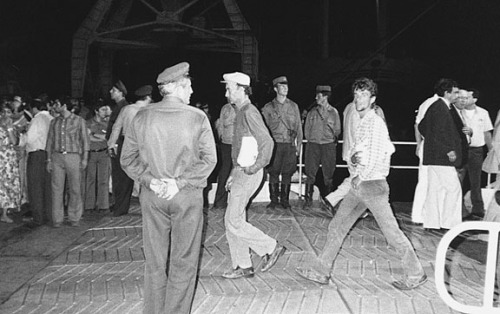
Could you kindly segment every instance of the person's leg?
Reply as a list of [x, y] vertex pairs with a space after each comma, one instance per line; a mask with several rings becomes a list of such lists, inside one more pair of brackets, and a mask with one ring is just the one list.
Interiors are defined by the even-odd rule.
[[372, 213], [388, 243], [396, 249], [401, 260], [405, 276], [409, 278], [420, 279], [424, 274], [422, 266], [415, 252], [413, 247], [408, 239], [400, 229], [395, 218], [389, 203], [389, 187], [386, 180], [375, 180], [360, 183], [359, 194]]
[[35, 151], [29, 153], [27, 159], [27, 176], [28, 198], [30, 201], [30, 206], [33, 216], [33, 220], [35, 223], [40, 225], [45, 223], [47, 219], [46, 210], [44, 207], [44, 178], [46, 170], [45, 155], [45, 151]]
[[343, 182], [338, 186], [336, 190], [332, 192], [325, 197], [328, 202], [334, 207], [345, 197], [351, 188], [351, 183], [352, 177], [350, 176], [345, 178]]
[[110, 172], [109, 161], [109, 157], [106, 152], [98, 152], [97, 169], [97, 176], [96, 180], [97, 186], [97, 200], [96, 202], [98, 210], [109, 209], [109, 182]]
[[52, 190], [52, 221], [55, 226], [59, 225], [63, 222], [64, 218], [64, 203], [65, 183], [65, 179], [66, 175], [64, 159], [63, 155], [59, 153], [53, 153], [52, 156], [51, 188]]
[[236, 170], [234, 173], [233, 181], [229, 195], [228, 204], [225, 216], [226, 235], [230, 250], [233, 268], [239, 267], [246, 268], [253, 266], [249, 254], [249, 248], [261, 256], [273, 252], [277, 241], [270, 237], [263, 232], [246, 221], [246, 212], [245, 210], [246, 204], [253, 193], [258, 187], [262, 179], [263, 173], [263, 169], [253, 175], [246, 175], [242, 170]]
[[145, 258], [144, 287], [144, 309], [143, 313], [147, 314], [152, 313], [166, 313], [165, 308], [167, 285], [167, 275], [166, 271], [168, 255], [170, 248], [171, 214], [169, 209], [168, 200], [159, 198], [149, 189], [142, 189], [140, 196], [140, 200], [142, 212], [143, 228], [143, 242]]
[[98, 152], [89, 152], [89, 156], [87, 168], [85, 170], [85, 193], [82, 197], [84, 201], [84, 209], [88, 210], [95, 209], [96, 205], [96, 188], [97, 174]]
[[165, 297], [166, 302], [165, 307], [165, 313], [190, 313], [191, 306], [194, 295], [198, 265], [200, 254], [202, 230], [203, 230], [203, 213], [202, 209], [203, 203], [202, 194], [202, 190], [182, 190], [172, 198], [170, 207], [172, 215], [171, 244], [169, 271], [167, 281], [167, 287]]
[[279, 191], [280, 180], [279, 176], [280, 176], [282, 169], [283, 159], [285, 151], [284, 150], [284, 144], [280, 143], [276, 143], [275, 145], [272, 159], [268, 169], [269, 175], [269, 185], [270, 203], [265, 208], [273, 209], [279, 206], [279, 199], [280, 189]]
[[214, 201], [214, 207], [227, 207], [227, 202], [228, 194], [225, 188], [225, 185], [230, 174], [232, 168], [232, 164], [231, 153], [232, 145], [222, 143], [220, 146], [221, 166], [219, 172], [217, 180], [217, 188]]
[[450, 229], [462, 222], [462, 207], [463, 199], [461, 186], [454, 167], [438, 167], [438, 173], [437, 177], [439, 180], [439, 184], [443, 192], [441, 198], [439, 217], [440, 221], [440, 228]]
[[120, 164], [121, 146], [119, 146], [119, 152], [120, 152], [116, 158], [112, 158], [113, 162], [113, 192], [115, 199], [115, 203], [113, 207], [113, 216], [119, 216], [127, 214], [129, 210], [130, 204], [131, 195], [133, 190], [134, 181], [128, 177], [128, 176], [122, 169]]
[[481, 177], [483, 158], [483, 147], [469, 147], [469, 154], [468, 165], [469, 175], [471, 196], [472, 208], [472, 214], [482, 217], [484, 216], [484, 203], [482, 198], [481, 189]]
[[321, 156], [320, 144], [313, 143], [308, 141], [305, 148], [304, 163], [304, 171], [307, 177], [305, 184], [314, 185], [316, 179], [316, 175], [319, 167]]
[[335, 171], [336, 167], [336, 143], [325, 144], [321, 145], [321, 154], [320, 162], [322, 166], [322, 170], [324, 181], [325, 189], [323, 194], [323, 198], [331, 192], [332, 192], [333, 186], [333, 175]]
[[81, 158], [79, 154], [66, 154], [64, 158], [65, 162], [65, 167], [67, 171], [69, 192], [68, 214], [68, 218], [71, 223], [77, 223], [80, 221], [83, 211], [83, 205], [81, 191], [81, 177], [82, 173], [81, 164]]
[[420, 160], [418, 175], [418, 181], [415, 190], [414, 197], [412, 205], [412, 221], [415, 223], [423, 223], [422, 214], [424, 203], [427, 195], [428, 175], [428, 166], [424, 166]]
[[422, 215], [423, 227], [425, 228], [440, 229], [440, 213], [442, 210], [446, 191], [441, 185], [439, 166], [428, 166], [428, 180], [426, 197], [423, 208]]
[[327, 239], [323, 249], [318, 257], [319, 265], [316, 266], [316, 270], [328, 277], [340, 249], [347, 235], [354, 224], [366, 208], [366, 205], [360, 202], [359, 198], [356, 192], [352, 190], [346, 195], [337, 212], [331, 221], [328, 227]]

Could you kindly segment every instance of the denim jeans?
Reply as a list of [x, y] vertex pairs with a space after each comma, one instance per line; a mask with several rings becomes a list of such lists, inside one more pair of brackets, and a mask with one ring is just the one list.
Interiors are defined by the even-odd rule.
[[144, 314], [179, 313], [190, 313], [192, 303], [194, 295], [201, 245], [201, 240], [203, 225], [203, 202], [201, 189], [190, 190], [182, 189], [170, 200], [159, 198], [148, 188], [142, 187], [140, 196], [140, 200], [143, 218], [143, 240], [145, 256], [144, 295]]
[[306, 144], [305, 155], [305, 172], [307, 176], [306, 184], [315, 184], [317, 171], [320, 165], [322, 170], [324, 182], [325, 192], [327, 194], [331, 192], [333, 177], [336, 167], [336, 143], [320, 144], [310, 142]]
[[482, 146], [480, 147], [469, 147], [468, 154], [468, 161], [467, 163], [459, 174], [460, 181], [462, 185], [467, 173], [468, 173], [470, 185], [470, 191], [471, 201], [473, 206], [472, 211], [473, 214], [484, 214], [484, 204], [481, 193], [481, 181], [484, 147]]
[[395, 248], [401, 258], [401, 260], [405, 276], [412, 278], [421, 277], [424, 273], [423, 269], [410, 242], [401, 230], [398, 225], [388, 201], [389, 193], [389, 187], [386, 180], [373, 180], [371, 181], [362, 181], [356, 189], [352, 188], [345, 197], [338, 211], [330, 223], [328, 229], [327, 240], [319, 258], [320, 265], [318, 270], [325, 275], [329, 275], [339, 251], [348, 233], [354, 224], [367, 207], [372, 213], [388, 243]]
[[90, 152], [88, 163], [85, 174], [85, 186], [84, 209], [109, 209], [109, 188], [110, 166], [110, 158], [106, 150], [101, 152]]
[[68, 218], [70, 222], [78, 222], [81, 218], [83, 210], [83, 205], [81, 191], [81, 155], [74, 153], [63, 154], [54, 152], [52, 155], [52, 169], [51, 178], [52, 200], [52, 223], [62, 223], [64, 219], [64, 197], [66, 177], [67, 177], [67, 185], [69, 193], [68, 214]]
[[262, 169], [253, 175], [247, 175], [241, 169], [237, 168], [232, 172], [233, 180], [229, 194], [228, 205], [226, 210], [225, 219], [226, 237], [228, 241], [232, 262], [233, 268], [239, 267], [243, 268], [247, 268], [252, 266], [249, 249], [251, 249], [260, 256], [267, 254], [272, 253], [276, 246], [276, 240], [270, 237], [263, 232], [246, 221], [246, 206], [250, 198], [257, 189], [262, 181], [263, 173]]

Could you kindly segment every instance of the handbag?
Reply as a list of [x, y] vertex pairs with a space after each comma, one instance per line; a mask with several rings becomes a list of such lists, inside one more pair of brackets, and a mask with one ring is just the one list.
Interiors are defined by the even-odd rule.
[[488, 153], [482, 164], [482, 170], [487, 173], [500, 173], [500, 168], [499, 170], [500, 162], [500, 161], [497, 154], [494, 149], [493, 149], [488, 152]]

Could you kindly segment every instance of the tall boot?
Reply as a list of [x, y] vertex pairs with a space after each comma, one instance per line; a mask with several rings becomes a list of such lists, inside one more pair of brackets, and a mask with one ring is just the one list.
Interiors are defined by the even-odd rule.
[[289, 202], [289, 196], [291, 184], [281, 184], [281, 206], [285, 209], [291, 209], [290, 203]]
[[313, 198], [312, 199], [314, 189], [314, 185], [312, 184], [306, 184], [305, 191], [305, 197], [303, 205], [303, 209], [306, 210], [311, 210], [311, 209]]
[[266, 208], [271, 209], [275, 209], [279, 204], [278, 196], [279, 194], [279, 183], [270, 183], [269, 186], [269, 192], [271, 201], [266, 207]]

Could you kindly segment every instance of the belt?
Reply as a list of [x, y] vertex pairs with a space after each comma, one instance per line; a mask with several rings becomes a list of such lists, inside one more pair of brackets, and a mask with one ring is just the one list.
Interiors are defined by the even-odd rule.
[[104, 148], [100, 149], [98, 149], [92, 150], [91, 148], [90, 152], [102, 152], [107, 150], [109, 148]]
[[59, 151], [56, 153], [65, 154], [80, 154], [77, 152], [73, 152], [63, 151]]

